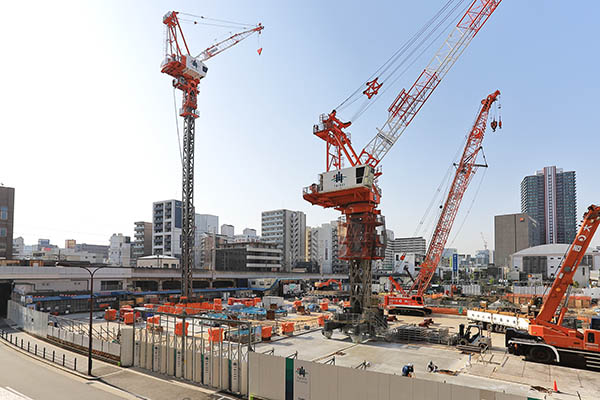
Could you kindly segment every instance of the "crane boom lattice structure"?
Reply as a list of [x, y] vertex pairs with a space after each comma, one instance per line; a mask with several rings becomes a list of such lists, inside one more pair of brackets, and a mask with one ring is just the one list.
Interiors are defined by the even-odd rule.
[[194, 255], [195, 223], [194, 194], [194, 160], [195, 138], [195, 121], [198, 117], [197, 102], [200, 80], [205, 77], [208, 69], [203, 62], [229, 48], [256, 32], [261, 33], [263, 27], [260, 23], [255, 27], [236, 34], [208, 48], [195, 57], [191, 56], [176, 11], [170, 11], [164, 15], [163, 22], [166, 26], [165, 49], [165, 57], [161, 65], [161, 72], [173, 77], [173, 87], [182, 91], [182, 104], [179, 114], [183, 119], [182, 174], [182, 228], [181, 243], [182, 257], [181, 261], [182, 277], [181, 294], [182, 298], [189, 299], [192, 294], [192, 272], [195, 264]]
[[488, 166], [477, 164], [477, 156], [481, 150], [489, 114], [491, 108], [498, 98], [501, 92], [495, 91], [481, 101], [481, 106], [473, 126], [470, 131], [460, 160], [456, 167], [456, 171], [434, 231], [425, 257], [420, 269], [419, 273], [409, 289], [405, 291], [397, 284], [396, 289], [402, 295], [386, 295], [384, 304], [392, 313], [428, 314], [432, 311], [424, 306], [423, 297], [431, 281], [440, 261], [441, 257], [459, 208], [464, 194], [476, 171], [479, 166]]
[[[323, 332], [330, 338], [333, 329], [340, 328], [356, 340], [367, 334], [374, 335], [379, 328], [385, 326], [377, 301], [371, 298], [372, 260], [382, 259], [386, 236], [382, 233], [385, 221], [378, 207], [382, 193], [375, 180], [382, 174], [376, 167], [408, 126], [452, 66], [498, 6], [502, 0], [474, 0], [471, 4], [439, 51], [409, 90], [403, 89], [388, 109], [388, 116], [383, 126], [361, 152], [357, 153], [353, 148], [349, 134], [343, 131], [351, 125], [351, 121], [343, 122], [338, 118], [336, 110], [321, 116], [318, 124], [313, 126], [313, 133], [326, 142], [326, 172], [319, 175], [319, 182], [303, 189], [303, 198], [315, 205], [334, 208], [342, 212], [340, 231], [341, 232], [340, 257], [349, 261], [350, 307], [347, 313], [337, 315], [335, 319], [327, 322]], [[376, 78], [366, 83], [368, 88], [362, 92], [369, 99], [376, 95], [383, 82]], [[352, 167], [343, 168], [346, 159]]]
[[421, 266], [420, 272], [410, 290], [422, 296], [429, 285], [440, 260], [464, 194], [478, 167], [476, 163], [478, 154], [481, 150], [489, 114], [492, 105], [500, 94], [497, 90], [482, 101], [482, 105], [474, 125], [470, 132], [460, 161], [456, 167], [456, 173], [434, 232], [425, 258]]

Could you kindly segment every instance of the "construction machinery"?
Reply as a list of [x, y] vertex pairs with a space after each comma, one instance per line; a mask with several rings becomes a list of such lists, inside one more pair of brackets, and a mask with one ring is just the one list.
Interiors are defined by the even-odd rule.
[[591, 205], [586, 212], [580, 229], [562, 261], [559, 271], [548, 294], [545, 298], [538, 315], [530, 319], [530, 323], [527, 331], [508, 329], [505, 335], [505, 344], [510, 354], [523, 355], [530, 360], [543, 363], [554, 363], [591, 369], [600, 370], [600, 317], [592, 317], [589, 329], [580, 330], [575, 327], [563, 326], [564, 318], [568, 308], [568, 292], [574, 276], [597, 229], [600, 224], [600, 206]]
[[[385, 237], [384, 230], [384, 219], [378, 207], [381, 197], [381, 191], [377, 184], [377, 179], [381, 174], [381, 170], [377, 168], [382, 160], [409, 125], [461, 54], [499, 5], [502, 0], [475, 0], [470, 5], [448, 37], [431, 61], [408, 90], [403, 88], [388, 108], [388, 115], [382, 127], [360, 152], [356, 152], [352, 146], [350, 134], [346, 130], [353, 122], [341, 120], [337, 113], [339, 109], [354, 102], [364, 95], [368, 101], [372, 101], [386, 81], [391, 78], [393, 83], [395, 78], [393, 74], [399, 68], [392, 68], [389, 77], [383, 73], [391, 68], [387, 63], [377, 71], [382, 73], [366, 83], [366, 90], [358, 90], [330, 113], [321, 115], [319, 123], [313, 126], [313, 134], [326, 142], [326, 171], [320, 174], [318, 182], [303, 189], [303, 197], [312, 204], [341, 211], [339, 258], [349, 261], [350, 307], [347, 312], [337, 314], [324, 325], [323, 334], [330, 338], [333, 330], [339, 328], [355, 341], [361, 341], [366, 336], [373, 336], [388, 328], [376, 298], [371, 297], [372, 271], [372, 261], [384, 258]], [[348, 162], [350, 166], [344, 169], [344, 162]], [[398, 51], [390, 60], [395, 61]]]
[[341, 281], [333, 279], [329, 279], [329, 280], [322, 282], [316, 282], [314, 287], [318, 290], [323, 290], [329, 288], [335, 283], [338, 287], [338, 291], [342, 291], [342, 285]]
[[[182, 223], [181, 246], [182, 250], [181, 267], [182, 273], [181, 296], [186, 299], [192, 299], [192, 272], [194, 264], [195, 213], [193, 204], [194, 194], [194, 157], [195, 135], [195, 121], [199, 116], [197, 108], [197, 100], [200, 80], [206, 77], [208, 69], [204, 62], [240, 42], [254, 33], [261, 33], [263, 27], [260, 23], [255, 26], [249, 27], [207, 48], [195, 57], [191, 55], [180, 24], [179, 12], [171, 11], [164, 14], [163, 23], [166, 27], [165, 48], [165, 57], [161, 64], [161, 72], [170, 75], [173, 79], [172, 84], [175, 89], [181, 90], [183, 98], [179, 114], [183, 119], [183, 145], [181, 150], [182, 166]], [[205, 17], [180, 13], [184, 15], [206, 19]], [[263, 49], [258, 49], [259, 55]]]
[[466, 326], [466, 330], [464, 323], [459, 325], [458, 341], [457, 348], [460, 350], [472, 352], [482, 352], [488, 350], [492, 344], [490, 335], [485, 335], [483, 327], [479, 324], [471, 324]]
[[[477, 164], [478, 155], [481, 151], [489, 114], [492, 107], [496, 103], [500, 93], [497, 89], [481, 101], [481, 106], [473, 126], [470, 131], [459, 163], [455, 164], [456, 171], [446, 199], [430, 242], [425, 258], [420, 267], [419, 273], [408, 290], [404, 290], [400, 287], [396, 288], [401, 295], [389, 294], [384, 297], [384, 307], [392, 314], [430, 315], [432, 311], [424, 305], [424, 295], [430, 283], [437, 268], [464, 194], [478, 168], [487, 166], [487, 164]], [[501, 126], [501, 118], [498, 122], [494, 117], [491, 125], [493, 130]]]

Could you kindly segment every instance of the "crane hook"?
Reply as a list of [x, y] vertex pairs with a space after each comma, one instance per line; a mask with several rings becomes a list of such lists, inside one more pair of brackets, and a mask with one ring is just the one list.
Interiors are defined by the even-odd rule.
[[495, 132], [498, 125], [498, 122], [494, 119], [491, 123], [490, 125], [492, 129], [493, 132]]

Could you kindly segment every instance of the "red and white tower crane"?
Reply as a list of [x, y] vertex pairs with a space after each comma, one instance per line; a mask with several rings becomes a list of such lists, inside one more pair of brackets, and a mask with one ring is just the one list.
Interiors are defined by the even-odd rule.
[[[431, 310], [425, 307], [423, 299], [425, 293], [437, 268], [464, 194], [478, 167], [487, 165], [477, 164], [477, 156], [481, 150], [489, 114], [491, 108], [498, 98], [501, 92], [495, 91], [481, 101], [481, 106], [474, 124], [470, 131], [460, 160], [456, 167], [456, 172], [430, 242], [425, 258], [421, 265], [419, 273], [408, 291], [404, 291], [399, 285], [395, 286], [401, 296], [389, 294], [384, 297], [384, 306], [392, 313], [407, 313], [423, 315], [430, 314]], [[496, 129], [495, 123], [491, 128]]]
[[[328, 320], [322, 333], [330, 338], [333, 329], [340, 328], [355, 340], [362, 340], [363, 335], [375, 335], [377, 330], [386, 326], [376, 302], [371, 299], [372, 260], [383, 259], [384, 238], [378, 232], [385, 222], [378, 207], [380, 202], [381, 192], [376, 183], [376, 179], [381, 173], [376, 167], [409, 125], [444, 77], [499, 5], [502, 0], [474, 0], [431, 61], [408, 90], [403, 89], [388, 108], [388, 115], [383, 125], [372, 139], [359, 153], [353, 149], [349, 133], [344, 131], [353, 123], [339, 120], [336, 110], [320, 116], [320, 121], [313, 129], [313, 133], [326, 142], [326, 172], [319, 175], [319, 182], [303, 189], [303, 198], [313, 204], [341, 211], [343, 223], [341, 232], [346, 232], [340, 242], [340, 258], [349, 260], [350, 306], [348, 313], [340, 314], [332, 320]], [[371, 101], [386, 82], [378, 76], [368, 82], [363, 94]], [[344, 159], [351, 167], [344, 168]]]
[[[203, 51], [195, 57], [191, 55], [180, 24], [177, 11], [170, 11], [164, 15], [163, 22], [166, 26], [165, 57], [161, 65], [161, 72], [173, 77], [173, 86], [182, 91], [182, 104], [179, 114], [184, 119], [183, 132], [182, 161], [183, 166], [182, 183], [182, 233], [181, 237], [182, 257], [181, 263], [182, 269], [182, 284], [181, 297], [190, 298], [192, 294], [192, 272], [194, 265], [195, 213], [193, 204], [194, 192], [194, 156], [195, 134], [195, 120], [199, 115], [197, 109], [197, 100], [200, 80], [206, 76], [208, 69], [204, 62], [238, 43], [254, 33], [261, 33], [264, 27], [260, 24], [235, 34], [224, 40], [217, 43]], [[258, 49], [259, 55], [262, 49]]]

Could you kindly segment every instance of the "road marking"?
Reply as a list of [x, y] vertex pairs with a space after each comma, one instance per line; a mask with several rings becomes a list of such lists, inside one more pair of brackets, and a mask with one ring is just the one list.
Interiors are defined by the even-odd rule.
[[29, 397], [9, 387], [5, 387], [5, 388], [0, 387], [0, 400], [34, 400]]

